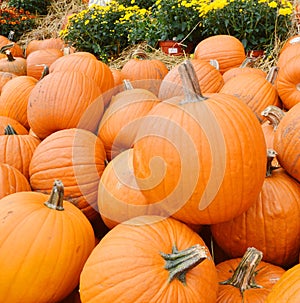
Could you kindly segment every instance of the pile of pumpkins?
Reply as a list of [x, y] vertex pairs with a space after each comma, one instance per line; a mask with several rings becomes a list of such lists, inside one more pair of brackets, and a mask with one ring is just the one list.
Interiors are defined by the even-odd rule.
[[276, 65], [267, 72], [253, 65], [255, 58], [247, 57], [242, 43], [232, 36], [216, 35], [201, 41], [195, 49], [194, 56], [169, 69], [160, 59], [150, 59], [143, 50], [137, 50], [119, 71], [97, 59], [93, 54], [68, 48], [57, 38], [30, 41], [25, 50], [5, 37], [0, 37], [0, 302], [160, 303], [208, 303], [239, 302], [260, 303], [300, 302], [300, 99], [300, 73], [297, 68], [300, 57], [299, 37], [291, 37], [282, 48]]

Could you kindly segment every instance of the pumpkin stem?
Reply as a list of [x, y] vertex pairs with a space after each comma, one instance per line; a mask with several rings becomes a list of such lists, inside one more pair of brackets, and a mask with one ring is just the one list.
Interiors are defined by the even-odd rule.
[[4, 135], [18, 135], [16, 131], [14, 129], [9, 123], [5, 128], [4, 131]]
[[182, 104], [193, 102], [203, 101], [207, 99], [207, 98], [203, 96], [200, 87], [195, 70], [190, 60], [186, 60], [181, 64], [179, 65], [178, 70], [179, 71], [182, 82], [184, 93], [185, 98], [179, 103]]
[[15, 59], [10, 50], [8, 48], [5, 52], [7, 58], [9, 62], [11, 62], [15, 61]]
[[38, 64], [35, 66], [42, 66], [44, 67], [40, 78], [39, 80], [43, 79], [45, 76], [49, 74], [49, 67], [45, 64]]
[[285, 112], [278, 107], [273, 105], [269, 105], [266, 109], [264, 109], [261, 113], [262, 116], [266, 117], [269, 122], [273, 127], [274, 131], [276, 130], [280, 122], [285, 115]]
[[133, 89], [132, 82], [131, 84], [130, 80], [126, 79], [124, 79], [123, 82], [125, 90], [132, 90]]
[[198, 244], [179, 252], [175, 244], [172, 249], [172, 253], [168, 254], [162, 252], [160, 253], [163, 258], [166, 262], [165, 267], [169, 272], [169, 283], [176, 278], [185, 285], [186, 281], [186, 274], [189, 270], [193, 268], [199, 264], [207, 258], [207, 255], [205, 247]]
[[251, 67], [253, 67], [255, 62], [259, 59], [256, 57], [246, 57], [245, 59], [240, 66], [240, 68]]
[[145, 60], [149, 58], [147, 54], [144, 50], [140, 49], [135, 50], [132, 54], [132, 57], [135, 58], [136, 58], [140, 59]]
[[209, 62], [211, 66], [215, 67], [216, 70], [217, 68], [218, 72], [220, 70], [219, 63], [216, 59], [211, 59]]
[[12, 48], [14, 45], [13, 41], [12, 43], [5, 45], [0, 48], [0, 53], [4, 53], [8, 50]]
[[52, 190], [50, 195], [49, 200], [44, 203], [47, 207], [53, 209], [61, 211], [64, 210], [63, 206], [64, 190], [64, 186], [61, 180], [55, 180], [53, 185]]
[[274, 85], [275, 81], [276, 78], [279, 70], [279, 67], [275, 66], [271, 67], [271, 68], [266, 77], [266, 80], [272, 84], [273, 85]]
[[245, 290], [252, 288], [261, 288], [261, 286], [257, 285], [255, 281], [255, 275], [258, 273], [255, 271], [263, 256], [262, 252], [253, 247], [249, 247], [246, 251], [234, 273], [232, 277], [226, 281], [218, 282], [222, 285], [230, 285], [235, 287], [239, 289], [242, 295]]
[[272, 171], [275, 169], [277, 169], [277, 167], [274, 167], [272, 164], [273, 161], [277, 154], [277, 152], [276, 151], [272, 149], [268, 149], [267, 152], [267, 164], [266, 177], [270, 177], [272, 175]]

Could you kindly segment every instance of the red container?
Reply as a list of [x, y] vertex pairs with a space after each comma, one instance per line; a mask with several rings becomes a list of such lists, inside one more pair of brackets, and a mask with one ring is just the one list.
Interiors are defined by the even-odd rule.
[[190, 42], [187, 46], [179, 44], [178, 42], [171, 40], [168, 40], [164, 41], [159, 41], [159, 46], [161, 50], [165, 53], [169, 55], [176, 56], [181, 56], [185, 54], [189, 54], [193, 47], [193, 44], [191, 43]]

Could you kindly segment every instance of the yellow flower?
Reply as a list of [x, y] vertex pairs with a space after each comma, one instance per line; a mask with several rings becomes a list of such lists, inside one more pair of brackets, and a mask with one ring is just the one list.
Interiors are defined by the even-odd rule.
[[87, 25], [89, 24], [90, 20], [86, 20], [84, 24]]
[[268, 6], [272, 8], [276, 8], [277, 6], [277, 2], [273, 1], [272, 0], [269, 4], [268, 2]]

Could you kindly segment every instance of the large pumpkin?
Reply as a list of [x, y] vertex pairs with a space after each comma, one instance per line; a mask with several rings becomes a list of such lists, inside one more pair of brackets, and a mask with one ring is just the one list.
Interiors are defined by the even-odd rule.
[[300, 155], [299, 157], [300, 149], [300, 142], [299, 138], [300, 128], [300, 103], [299, 103], [289, 110], [282, 119], [274, 135], [274, 148], [277, 153], [277, 158], [280, 164], [289, 174], [300, 182]]
[[8, 195], [0, 200], [0, 244], [1, 248], [0, 253], [0, 302], [59, 302], [76, 288], [83, 265], [94, 247], [95, 241], [93, 230], [90, 224], [83, 214], [72, 203], [63, 200], [63, 186], [61, 182], [55, 181], [51, 196], [40, 193], [32, 192], [21, 192]]
[[254, 247], [248, 247], [242, 258], [229, 259], [220, 263], [216, 266], [219, 282], [219, 289], [217, 303], [264, 303], [267, 296], [277, 282], [285, 272], [283, 268], [273, 265], [273, 264], [261, 261], [262, 257], [262, 253]]
[[[201, 95], [197, 80], [191, 81], [182, 69], [183, 84], [186, 89], [185, 95], [172, 98], [159, 103], [145, 117], [139, 129], [133, 149], [133, 165], [138, 184], [149, 202], [157, 205], [152, 210], [159, 212], [165, 211], [166, 216], [173, 216], [187, 223], [200, 224], [211, 224], [229, 220], [245, 211], [257, 199], [264, 180], [266, 160], [266, 146], [261, 126], [253, 113], [247, 105], [233, 96], [218, 93]], [[192, 65], [187, 61], [181, 66], [188, 69], [189, 75], [193, 74]]]
[[65, 199], [73, 203], [92, 221], [98, 217], [97, 206], [97, 195], [99, 179], [104, 169], [105, 155], [105, 151], [102, 142], [97, 136], [90, 132], [85, 130], [72, 128], [55, 132], [43, 140], [33, 156], [29, 166], [30, 183], [34, 191], [40, 191], [48, 194], [51, 192], [53, 179], [60, 179], [64, 183], [65, 193]]
[[231, 220], [223, 223], [212, 225], [211, 230], [214, 239], [227, 255], [234, 258], [241, 257], [248, 246], [254, 246], [263, 253], [263, 260], [286, 268], [297, 262], [300, 251], [300, 188], [299, 183], [287, 174], [282, 168], [274, 169], [271, 163], [275, 155], [274, 151], [269, 149], [268, 168], [265, 180], [260, 194], [257, 200], [247, 211]]
[[78, 127], [93, 131], [96, 131], [100, 119], [103, 113], [104, 106], [101, 95], [102, 91], [95, 81], [80, 71], [57, 71], [49, 74], [39, 81], [33, 89], [29, 97], [27, 111], [29, 124], [32, 130], [39, 138], [43, 139], [54, 132], [63, 129]]
[[246, 57], [245, 50], [243, 45], [241, 41], [233, 36], [227, 35], [215, 35], [202, 40], [198, 43], [196, 47], [194, 52], [194, 56], [196, 59], [200, 59], [208, 61], [208, 62], [213, 59], [219, 61], [220, 72], [223, 74], [228, 70], [235, 67], [239, 67], [244, 61]]
[[183, 223], [170, 218], [143, 216], [130, 220], [118, 225], [106, 234], [95, 248], [86, 262], [80, 277], [80, 295], [82, 303], [100, 302], [105, 303], [145, 303], [170, 302], [193, 303], [215, 303], [218, 287], [215, 266], [202, 238]]

